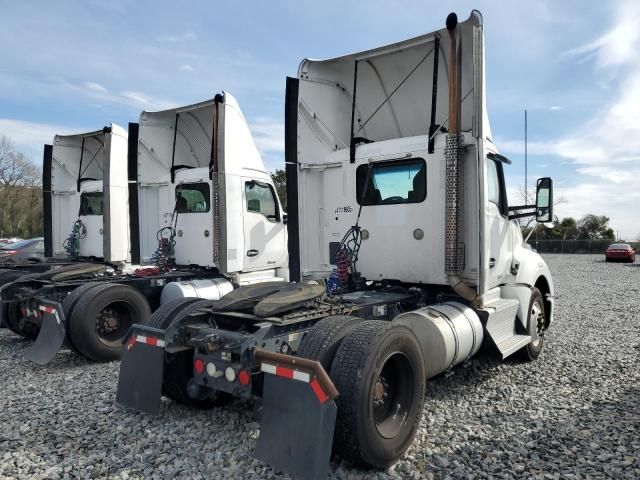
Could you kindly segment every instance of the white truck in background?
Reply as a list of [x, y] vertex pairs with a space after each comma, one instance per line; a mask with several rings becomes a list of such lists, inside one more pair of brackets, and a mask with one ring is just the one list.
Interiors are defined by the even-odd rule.
[[161, 304], [186, 297], [218, 299], [241, 284], [287, 282], [286, 217], [236, 100], [226, 92], [209, 101], [163, 112], [142, 112], [140, 124], [129, 124], [128, 143], [123, 129], [108, 128], [101, 132], [68, 137], [56, 137], [53, 147], [46, 145], [44, 167], [45, 239], [51, 261], [36, 266], [20, 265], [0, 279], [0, 295], [9, 326], [18, 334], [37, 339], [25, 356], [38, 364], [48, 363], [63, 344], [94, 361], [119, 359], [123, 340], [133, 322], [144, 323]]
[[156, 312], [147, 325], [133, 325], [121, 363], [117, 397], [119, 405], [150, 413], [158, 413], [161, 393], [191, 407], [212, 408], [234, 397], [262, 396], [263, 409], [255, 456], [302, 479], [325, 479], [332, 449], [347, 461], [367, 467], [385, 468], [399, 459], [410, 446], [423, 413], [425, 380], [469, 361], [483, 346], [503, 359], [516, 354], [529, 361], [539, 358], [554, 312], [554, 290], [550, 272], [541, 256], [526, 248], [519, 227], [510, 220], [531, 215], [542, 223], [552, 220], [552, 179], [538, 179], [536, 206], [509, 206], [502, 168], [510, 162], [494, 146], [485, 102], [484, 29], [481, 13], [475, 11], [462, 23], [451, 13], [444, 29], [387, 46], [322, 61], [303, 60], [296, 78], [287, 78], [285, 113], [285, 159], [287, 168], [289, 263], [292, 283], [255, 285], [236, 289], [217, 302], [186, 300]]
[[[45, 257], [62, 257], [66, 256], [100, 260], [110, 263], [123, 263], [129, 261], [130, 249], [127, 160], [128, 132], [114, 123], [98, 131], [72, 135], [55, 135], [52, 147], [50, 163], [46, 160], [44, 176], [50, 178], [50, 186], [45, 186]], [[50, 166], [50, 176], [46, 168]]]

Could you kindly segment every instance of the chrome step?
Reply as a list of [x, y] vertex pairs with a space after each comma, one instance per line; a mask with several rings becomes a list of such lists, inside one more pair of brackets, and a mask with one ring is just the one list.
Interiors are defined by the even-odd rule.
[[503, 340], [499, 343], [496, 344], [501, 354], [503, 359], [516, 352], [531, 342], [531, 336], [527, 335], [514, 335], [510, 337]]

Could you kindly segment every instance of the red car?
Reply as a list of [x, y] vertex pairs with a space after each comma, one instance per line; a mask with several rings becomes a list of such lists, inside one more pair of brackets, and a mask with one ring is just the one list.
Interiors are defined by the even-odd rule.
[[636, 251], [628, 244], [619, 243], [610, 245], [605, 253], [605, 262], [616, 261], [623, 261], [633, 263], [635, 262]]

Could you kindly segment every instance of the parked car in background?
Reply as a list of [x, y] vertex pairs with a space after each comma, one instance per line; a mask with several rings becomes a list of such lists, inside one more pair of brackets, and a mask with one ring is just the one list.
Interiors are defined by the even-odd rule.
[[13, 238], [0, 238], [0, 247], [3, 246], [15, 243], [16, 242], [21, 241], [22, 239], [15, 237], [11, 237]]
[[22, 240], [6, 245], [0, 246], [0, 261], [14, 261], [18, 262], [22, 261], [27, 262], [41, 262], [45, 260], [44, 251], [44, 237], [38, 237], [32, 239]]
[[635, 262], [636, 252], [629, 244], [623, 243], [617, 243], [609, 246], [605, 253], [605, 262], [616, 261], [622, 261], [631, 263]]

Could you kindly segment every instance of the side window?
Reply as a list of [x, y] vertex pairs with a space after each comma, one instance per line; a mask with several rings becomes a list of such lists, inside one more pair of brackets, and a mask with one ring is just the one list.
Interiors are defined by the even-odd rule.
[[85, 192], [81, 194], [80, 203], [79, 216], [103, 215], [103, 206], [102, 202], [103, 198], [103, 192]]
[[208, 183], [202, 182], [197, 183], [185, 183], [177, 185], [175, 190], [176, 198], [176, 209], [177, 213], [192, 213], [209, 212], [210, 208], [210, 188]]
[[488, 200], [496, 205], [501, 209], [500, 194], [500, 178], [498, 172], [498, 168], [496, 162], [493, 160], [487, 160], [487, 173], [488, 195]]
[[245, 182], [245, 188], [246, 206], [248, 212], [261, 214], [271, 221], [280, 221], [275, 193], [273, 189], [270, 185], [254, 181]]

